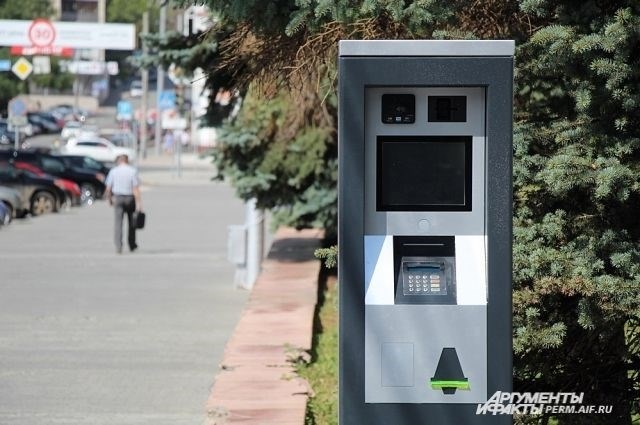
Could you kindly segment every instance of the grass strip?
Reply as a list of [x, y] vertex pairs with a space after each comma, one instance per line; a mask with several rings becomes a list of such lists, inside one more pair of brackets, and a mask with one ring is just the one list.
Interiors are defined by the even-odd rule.
[[309, 363], [299, 361], [296, 368], [298, 375], [307, 380], [313, 392], [308, 403], [305, 422], [306, 425], [338, 425], [338, 294], [336, 276], [320, 276], [319, 294], [314, 323], [314, 329], [313, 346]]

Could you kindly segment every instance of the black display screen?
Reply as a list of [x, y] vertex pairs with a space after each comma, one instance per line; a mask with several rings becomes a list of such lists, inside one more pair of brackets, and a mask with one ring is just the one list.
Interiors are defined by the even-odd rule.
[[472, 136], [379, 136], [377, 140], [377, 211], [471, 211], [471, 176]]

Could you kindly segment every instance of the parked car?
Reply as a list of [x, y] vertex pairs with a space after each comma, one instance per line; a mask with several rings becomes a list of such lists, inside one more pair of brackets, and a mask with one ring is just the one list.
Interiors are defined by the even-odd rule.
[[68, 139], [73, 137], [77, 137], [81, 134], [83, 127], [83, 123], [76, 121], [67, 121], [61, 132], [61, 137], [64, 139]]
[[21, 133], [26, 137], [31, 137], [37, 134], [40, 129], [40, 127], [28, 123], [25, 125], [20, 127], [20, 133]]
[[59, 131], [63, 128], [65, 124], [65, 120], [64, 117], [59, 114], [55, 114], [48, 112], [36, 112], [39, 116], [46, 120], [48, 120], [52, 122], [58, 126], [59, 130]]
[[52, 178], [39, 177], [28, 171], [16, 169], [13, 165], [8, 162], [0, 162], [0, 185], [7, 186], [15, 189], [22, 194], [21, 199], [26, 200], [26, 204], [21, 205], [21, 211], [28, 211], [35, 216], [58, 211], [65, 199], [65, 192], [57, 186]]
[[38, 151], [26, 151], [4, 150], [0, 152], [0, 161], [20, 161], [36, 165], [46, 173], [56, 177], [64, 178], [72, 181], [79, 185], [82, 193], [81, 198], [82, 203], [91, 204], [97, 199], [102, 198], [105, 190], [104, 182], [106, 175], [95, 170], [72, 166], [68, 168], [60, 157]]
[[49, 109], [49, 113], [54, 115], [60, 117], [66, 121], [75, 120], [83, 122], [90, 116], [90, 113], [86, 110], [82, 108], [76, 108], [75, 106], [67, 104], [61, 104], [53, 107]]
[[[70, 180], [62, 178], [54, 178], [54, 183], [65, 192], [68, 205], [81, 205], [81, 197], [82, 193], [80, 187], [74, 182]], [[14, 165], [16, 169], [25, 170], [30, 172], [40, 177], [54, 177], [47, 174], [41, 169], [35, 165], [20, 161], [15, 161]]]
[[130, 97], [141, 97], [143, 93], [142, 86], [142, 81], [140, 80], [134, 80], [131, 82], [130, 89]]
[[22, 217], [24, 212], [22, 206], [26, 202], [21, 198], [21, 194], [16, 190], [10, 187], [0, 186], [0, 201], [10, 212], [12, 217]]
[[69, 139], [65, 146], [60, 149], [61, 153], [65, 155], [82, 155], [90, 157], [98, 161], [108, 163], [115, 163], [116, 157], [123, 154], [127, 155], [131, 159], [135, 159], [135, 152], [133, 149], [116, 146], [108, 140], [100, 137], [81, 137]]
[[90, 157], [81, 155], [65, 155], [61, 154], [57, 156], [64, 162], [67, 167], [75, 167], [93, 170], [106, 176], [109, 172], [110, 168], [98, 161]]
[[11, 213], [6, 206], [2, 203], [0, 203], [0, 227], [4, 226], [9, 224], [12, 218]]
[[27, 113], [27, 119], [30, 124], [36, 125], [41, 128], [43, 133], [56, 133], [62, 129], [57, 125], [56, 121], [51, 120], [44, 117], [37, 113]]
[[0, 146], [4, 145], [9, 146], [14, 146], [15, 134], [16, 133], [10, 132], [5, 128], [0, 127]]
[[[0, 120], [0, 144], [13, 145], [15, 142], [15, 133], [14, 129], [10, 130], [8, 124], [6, 120]], [[18, 136], [20, 143], [24, 142], [25, 138], [24, 134], [19, 132]]]

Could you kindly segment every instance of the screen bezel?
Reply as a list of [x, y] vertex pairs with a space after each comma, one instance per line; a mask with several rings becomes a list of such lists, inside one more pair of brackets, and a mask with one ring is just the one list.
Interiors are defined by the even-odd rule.
[[[376, 203], [376, 210], [381, 212], [390, 211], [472, 211], [472, 136], [452, 136], [446, 135], [436, 136], [430, 135], [428, 136], [377, 136]], [[383, 163], [382, 152], [384, 143], [396, 143], [394, 142], [417, 143], [440, 143], [445, 142], [464, 143], [465, 151], [465, 175], [464, 204], [402, 204], [386, 205], [382, 203], [382, 174], [381, 172]]]

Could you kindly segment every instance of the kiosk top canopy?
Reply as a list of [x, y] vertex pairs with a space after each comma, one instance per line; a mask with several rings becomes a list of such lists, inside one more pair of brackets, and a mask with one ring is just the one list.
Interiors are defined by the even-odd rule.
[[510, 40], [340, 40], [339, 45], [339, 56], [419, 56], [423, 57], [436, 56], [441, 57], [460, 56], [476, 57], [487, 56], [513, 56], [515, 51], [515, 40]]

